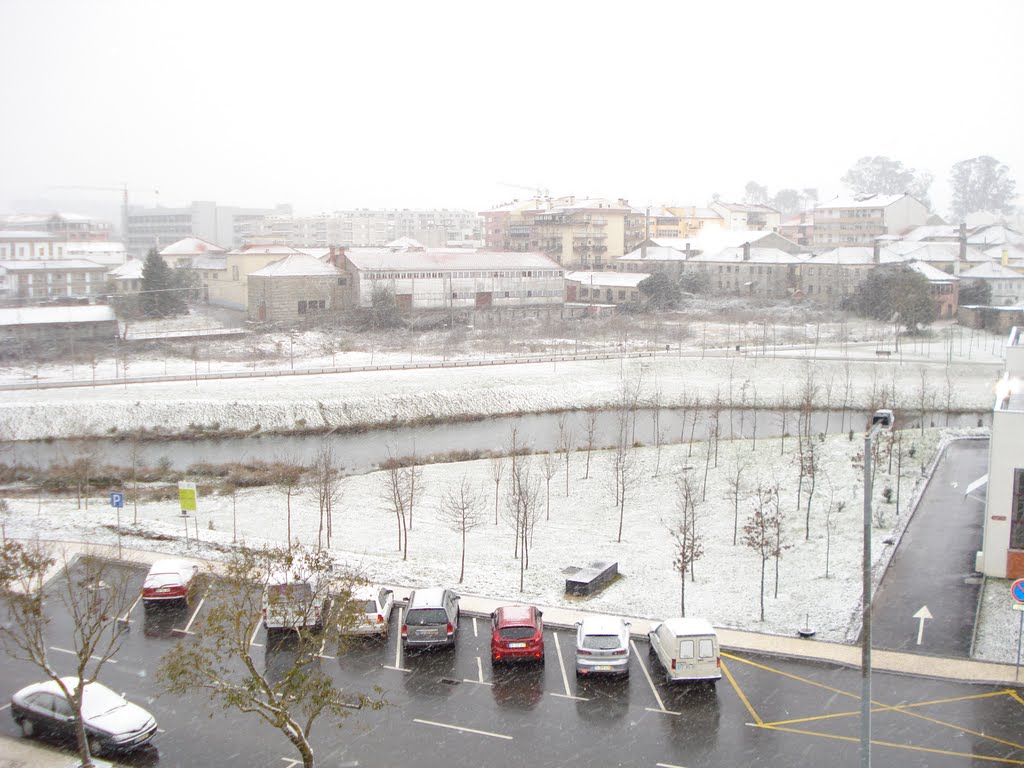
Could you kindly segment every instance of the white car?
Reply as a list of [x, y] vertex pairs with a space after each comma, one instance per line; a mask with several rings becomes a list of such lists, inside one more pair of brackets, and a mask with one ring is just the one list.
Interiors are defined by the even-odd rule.
[[386, 638], [389, 633], [390, 620], [394, 604], [394, 598], [392, 590], [382, 587], [367, 586], [355, 589], [352, 594], [352, 604], [358, 615], [357, 623], [346, 633], [354, 635], [378, 635]]
[[651, 655], [658, 659], [665, 672], [667, 682], [684, 681], [707, 681], [712, 684], [722, 677], [718, 637], [712, 625], [707, 620], [699, 618], [671, 618], [652, 626], [648, 636]]
[[[90, 750], [95, 755], [111, 751], [130, 751], [148, 743], [157, 731], [157, 722], [150, 713], [97, 682], [86, 683], [83, 691], [82, 714]], [[75, 740], [75, 720], [72, 707], [56, 681], [50, 680], [28, 686], [16, 692], [11, 698], [11, 710], [15, 723], [19, 725], [24, 736], [47, 736], [62, 740]], [[68, 677], [60, 679], [72, 693], [78, 684], [78, 678]]]
[[576, 673], [578, 677], [593, 674], [614, 674], [629, 676], [630, 644], [629, 623], [620, 618], [605, 616], [588, 616], [577, 624], [576, 653]]
[[143, 586], [142, 595], [144, 606], [167, 601], [187, 601], [200, 567], [192, 561], [176, 559], [154, 561], [146, 578]]

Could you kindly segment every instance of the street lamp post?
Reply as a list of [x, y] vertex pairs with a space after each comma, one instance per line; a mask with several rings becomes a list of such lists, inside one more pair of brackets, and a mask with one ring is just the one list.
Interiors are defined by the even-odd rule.
[[862, 612], [861, 651], [862, 658], [861, 669], [862, 684], [861, 711], [860, 768], [871, 768], [871, 642], [872, 558], [871, 537], [873, 481], [872, 476], [872, 444], [880, 431], [892, 430], [894, 415], [891, 410], [883, 409], [875, 412], [871, 425], [864, 436], [864, 490], [863, 515]]

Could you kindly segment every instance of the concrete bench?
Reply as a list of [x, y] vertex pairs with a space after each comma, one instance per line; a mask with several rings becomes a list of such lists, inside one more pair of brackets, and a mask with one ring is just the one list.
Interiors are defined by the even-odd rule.
[[893, 351], [889, 350], [876, 350], [875, 352], [876, 356], [883, 357], [891, 357]]
[[565, 593], [570, 595], [587, 596], [594, 594], [617, 575], [617, 562], [611, 561], [595, 561], [584, 567], [572, 567], [565, 569], [566, 578], [565, 587]]

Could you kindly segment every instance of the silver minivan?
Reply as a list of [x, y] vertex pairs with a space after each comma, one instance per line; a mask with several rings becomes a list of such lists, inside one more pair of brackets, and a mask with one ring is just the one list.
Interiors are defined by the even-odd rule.
[[721, 677], [721, 668], [718, 636], [709, 621], [699, 618], [670, 618], [652, 627], [648, 635], [651, 655], [656, 657], [665, 671], [667, 681], [707, 681], [713, 684]]
[[401, 633], [404, 647], [442, 645], [455, 646], [459, 621], [459, 596], [450, 589], [442, 588], [412, 590], [410, 594], [407, 607], [402, 620]]

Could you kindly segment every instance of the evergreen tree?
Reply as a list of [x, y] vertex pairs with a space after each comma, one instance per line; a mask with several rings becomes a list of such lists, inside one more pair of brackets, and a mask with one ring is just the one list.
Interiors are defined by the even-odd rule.
[[991, 286], [986, 280], [964, 280], [961, 285], [959, 293], [959, 305], [967, 305], [986, 306], [991, 304], [992, 296]]
[[985, 155], [958, 162], [952, 167], [950, 181], [953, 192], [952, 211], [955, 218], [962, 220], [967, 214], [978, 211], [988, 211], [1005, 214], [1012, 212], [1016, 193], [1016, 182], [1010, 175], [1009, 167], [992, 157]]
[[872, 270], [853, 294], [844, 303], [845, 307], [861, 316], [889, 322], [897, 322], [911, 332], [921, 326], [930, 324], [936, 317], [937, 311], [930, 292], [930, 285], [926, 277], [904, 265], [895, 268], [881, 267]]
[[639, 283], [639, 290], [645, 296], [647, 305], [651, 308], [657, 310], [674, 309], [680, 304], [681, 290], [678, 283], [668, 275], [663, 272], [656, 272]]
[[143, 267], [139, 300], [139, 308], [144, 316], [155, 317], [166, 317], [182, 314], [187, 311], [186, 293], [182, 277], [169, 267], [155, 248], [148, 252]]

